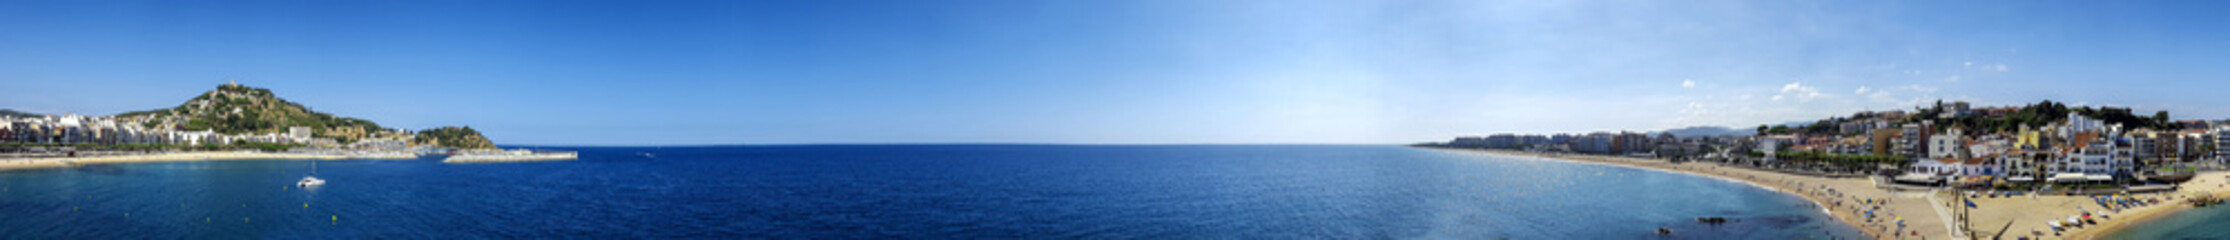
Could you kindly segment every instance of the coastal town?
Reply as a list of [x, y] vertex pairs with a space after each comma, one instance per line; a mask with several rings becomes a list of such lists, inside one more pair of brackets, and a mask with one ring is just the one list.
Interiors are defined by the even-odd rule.
[[[104, 146], [129, 146], [134, 145], [157, 146], [169, 145], [180, 146], [237, 145], [255, 144], [299, 146], [318, 148], [369, 151], [404, 151], [409, 149], [407, 141], [412, 135], [395, 132], [384, 132], [386, 136], [358, 140], [354, 142], [343, 144], [334, 139], [313, 137], [311, 127], [291, 126], [283, 133], [241, 134], [224, 134], [209, 130], [188, 130], [165, 128], [148, 128], [143, 122], [109, 116], [88, 116], [73, 114], [59, 115], [43, 115], [23, 117], [11, 116], [0, 116], [0, 122], [7, 123], [0, 126], [0, 144], [33, 149], [38, 152], [50, 152], [65, 151], [82, 146], [93, 148]], [[51, 146], [57, 151], [46, 151], [39, 146]]]
[[443, 127], [414, 131], [385, 128], [366, 120], [333, 116], [309, 110], [299, 104], [279, 99], [268, 90], [228, 82], [177, 107], [104, 116], [35, 114], [8, 111], [0, 116], [0, 169], [21, 168], [64, 167], [95, 163], [108, 163], [231, 159], [416, 159], [423, 155], [454, 155], [447, 162], [493, 162], [559, 160], [574, 159], [575, 153], [500, 149], [469, 127]]
[[1771, 125], [1713, 135], [1679, 136], [1672, 133], [1607, 132], [1539, 135], [1501, 134], [1457, 138], [1447, 142], [1425, 143], [1417, 146], [1635, 166], [1745, 181], [1805, 197], [1879, 239], [1925, 237], [1975, 239], [2082, 239], [2100, 236], [2158, 214], [2219, 202], [2223, 188], [2226, 150], [2217, 148], [2230, 137], [2230, 124], [2221, 121], [2171, 120], [2165, 110], [2146, 116], [2134, 115], [2129, 108], [2070, 106], [2049, 101], [2021, 106], [1980, 107], [1955, 100], [1903, 110], [1859, 112], [1803, 124]]

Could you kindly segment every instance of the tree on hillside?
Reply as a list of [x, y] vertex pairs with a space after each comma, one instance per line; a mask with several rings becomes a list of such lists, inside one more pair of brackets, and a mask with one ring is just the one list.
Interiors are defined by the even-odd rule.
[[432, 129], [420, 130], [412, 142], [419, 144], [423, 144], [462, 149], [492, 149], [496, 146], [475, 130], [469, 127], [444, 126]]
[[1820, 120], [1804, 128], [1804, 132], [1808, 134], [1812, 134], [1829, 135], [1838, 133], [1837, 125], [1836, 122], [1829, 120]]
[[2154, 125], [2161, 128], [2174, 128], [2173, 121], [2168, 117], [2170, 117], [2168, 112], [2164, 110], [2155, 112], [2153, 117]]

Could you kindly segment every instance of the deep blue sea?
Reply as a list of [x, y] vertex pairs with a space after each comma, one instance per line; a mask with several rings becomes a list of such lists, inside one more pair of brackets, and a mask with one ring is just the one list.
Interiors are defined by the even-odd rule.
[[[1817, 239], [1858, 236], [1858, 229], [1831, 220], [1815, 206], [1797, 197], [1729, 181], [1655, 171], [1527, 158], [1390, 146], [1315, 146], [838, 145], [628, 148], [550, 148], [581, 151], [578, 161], [444, 165], [436, 159], [319, 161], [318, 175], [330, 183], [314, 190], [291, 187], [310, 169], [310, 160], [270, 160], [117, 164], [79, 168], [0, 172], [0, 239], [264, 238], [561, 239], [777, 238], [786, 239], [1323, 239]], [[1727, 216], [1739, 221], [1713, 227], [1692, 221], [1699, 216]], [[1674, 229], [1674, 236], [1655, 236], [1658, 226]]]

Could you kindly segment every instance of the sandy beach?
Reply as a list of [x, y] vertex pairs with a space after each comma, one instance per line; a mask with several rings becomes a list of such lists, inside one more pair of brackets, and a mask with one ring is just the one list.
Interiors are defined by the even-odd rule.
[[[1563, 160], [1651, 169], [1751, 183], [1756, 186], [1800, 196], [1821, 206], [1839, 220], [1865, 230], [1869, 236], [1879, 239], [1966, 239], [1966, 236], [1954, 236], [1953, 229], [1960, 229], [1955, 220], [1956, 211], [1965, 206], [1949, 191], [1900, 191], [1877, 187], [1876, 181], [1867, 177], [1836, 178], [1818, 177], [1722, 166], [1715, 163], [1692, 162], [1676, 164], [1662, 160], [1593, 155], [1553, 154], [1498, 150], [1467, 150], [1457, 151]], [[2013, 239], [2022, 235], [2035, 239], [2088, 239], [2125, 227], [2129, 224], [2190, 207], [2182, 200], [2194, 194], [2213, 194], [2229, 190], [2223, 183], [2230, 173], [2205, 173], [2175, 192], [2129, 195], [2133, 197], [2161, 199], [2161, 204], [2118, 210], [2104, 210], [2088, 196], [2036, 196], [2030, 195], [1969, 198], [1978, 206], [1971, 209], [1971, 229], [1978, 238]], [[2055, 233], [2047, 225], [2049, 221], [2079, 214], [2086, 210], [2097, 214], [2098, 224], [2078, 227]]]
[[2183, 202], [2186, 198], [2211, 195], [2218, 198], [2230, 196], [2230, 172], [2211, 172], [2197, 175], [2193, 180], [2182, 184], [2180, 189], [2173, 193], [2175, 204], [2164, 204], [2125, 210], [2126, 217], [2117, 216], [2116, 221], [2108, 222], [2102, 222], [2094, 229], [2074, 235], [2072, 239], [2084, 239], [2100, 237], [2128, 228], [2134, 225], [2147, 222], [2159, 217], [2193, 208], [2192, 206]]
[[213, 151], [185, 152], [134, 155], [82, 157], [40, 158], [12, 158], [0, 159], [0, 170], [65, 167], [87, 164], [139, 163], [150, 162], [203, 161], [226, 160], [260, 160], [283, 159], [314, 160], [369, 159], [415, 159], [416, 155], [347, 155], [325, 154]]

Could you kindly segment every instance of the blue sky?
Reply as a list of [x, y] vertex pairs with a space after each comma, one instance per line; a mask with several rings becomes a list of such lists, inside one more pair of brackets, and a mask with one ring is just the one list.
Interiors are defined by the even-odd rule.
[[1940, 98], [1994, 105], [2052, 101], [2173, 111], [2177, 118], [2230, 119], [2229, 82], [2230, 31], [2223, 4], [2104, 5], [2083, 1], [1269, 1], [273, 1], [219, 3], [0, 1], [0, 98], [0, 107], [50, 113], [106, 114], [173, 106], [234, 76], [319, 110], [405, 128], [469, 124], [504, 144], [639, 145], [846, 143], [1405, 143], [1492, 132], [1531, 133], [1662, 129], [1698, 125], [1743, 126], [1822, 118], [1856, 111], [1907, 108]]

